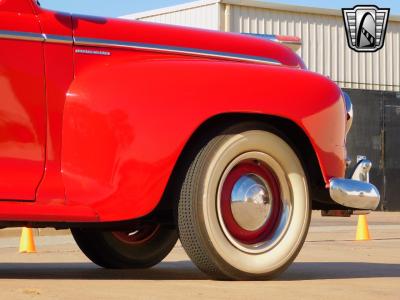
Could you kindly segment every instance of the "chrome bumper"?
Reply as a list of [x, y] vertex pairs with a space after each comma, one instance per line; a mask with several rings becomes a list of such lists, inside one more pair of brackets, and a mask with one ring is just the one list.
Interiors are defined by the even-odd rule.
[[373, 185], [369, 183], [369, 172], [373, 164], [363, 156], [358, 162], [351, 178], [352, 179], [346, 179], [334, 178], [330, 180], [330, 197], [338, 204], [351, 208], [362, 210], [374, 210], [378, 207], [380, 200], [380, 194], [377, 188]]

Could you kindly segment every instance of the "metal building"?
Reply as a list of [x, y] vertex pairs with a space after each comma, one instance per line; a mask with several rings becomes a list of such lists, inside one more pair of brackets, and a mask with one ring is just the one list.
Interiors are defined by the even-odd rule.
[[358, 53], [351, 50], [347, 44], [343, 19], [341, 11], [337, 10], [315, 8], [269, 3], [250, 0], [203, 0], [181, 5], [124, 16], [124, 18], [195, 27], [230, 32], [264, 34], [290, 35], [302, 38], [303, 45], [299, 52], [309, 69], [328, 76], [344, 88], [349, 88], [388, 91], [400, 91], [400, 16], [390, 16], [384, 49], [375, 53]]

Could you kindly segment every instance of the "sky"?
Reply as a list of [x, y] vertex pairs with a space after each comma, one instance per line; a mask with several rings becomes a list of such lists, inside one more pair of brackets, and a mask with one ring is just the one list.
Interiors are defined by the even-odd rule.
[[[66, 12], [103, 16], [116, 17], [133, 13], [175, 5], [190, 2], [190, 0], [40, 0], [43, 7]], [[374, 4], [383, 8], [390, 7], [392, 14], [400, 15], [400, 0], [361, 1], [341, 0], [283, 0], [281, 1], [274, 0], [266, 2], [284, 3], [288, 4], [338, 9], [350, 7], [359, 4]]]

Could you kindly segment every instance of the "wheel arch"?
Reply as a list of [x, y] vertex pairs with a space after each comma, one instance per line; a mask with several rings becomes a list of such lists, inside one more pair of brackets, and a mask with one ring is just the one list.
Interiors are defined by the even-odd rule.
[[320, 202], [321, 194], [326, 197], [325, 184], [318, 157], [309, 138], [302, 128], [293, 121], [289, 119], [276, 116], [253, 113], [224, 113], [212, 117], [201, 124], [193, 133], [186, 143], [178, 159], [170, 176], [161, 200], [154, 212], [157, 213], [174, 210], [174, 199], [169, 199], [169, 195], [173, 194], [172, 190], [179, 186], [179, 179], [183, 171], [187, 166], [187, 162], [190, 161], [189, 157], [193, 155], [213, 136], [230, 126], [240, 123], [256, 123], [267, 126], [286, 141], [294, 149], [303, 165], [309, 184], [310, 192], [310, 196], [312, 200], [313, 208], [321, 208]]

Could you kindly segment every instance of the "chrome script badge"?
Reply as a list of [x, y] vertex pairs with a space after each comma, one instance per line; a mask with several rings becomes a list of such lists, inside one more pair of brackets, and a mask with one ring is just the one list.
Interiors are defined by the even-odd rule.
[[350, 48], [358, 52], [374, 52], [380, 50], [383, 46], [390, 12], [390, 8], [384, 8], [382, 9], [373, 5], [359, 5], [352, 8], [348, 8], [342, 9], [347, 36], [348, 44]]

